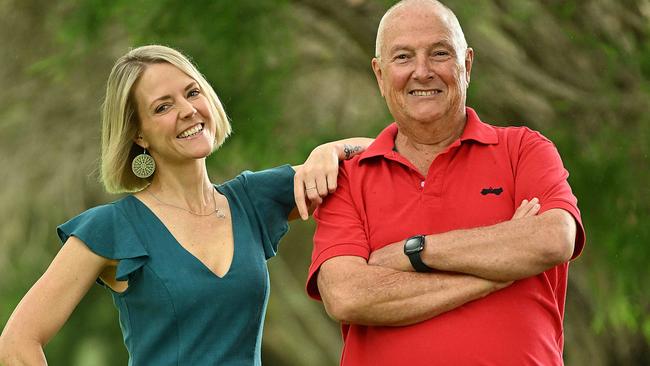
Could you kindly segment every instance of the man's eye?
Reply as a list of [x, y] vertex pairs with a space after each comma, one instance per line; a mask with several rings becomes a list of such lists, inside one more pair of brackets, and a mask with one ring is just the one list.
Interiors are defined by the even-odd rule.
[[445, 57], [450, 55], [451, 54], [447, 51], [436, 51], [435, 53], [434, 51], [434, 56], [437, 57]]
[[403, 62], [408, 60], [409, 58], [410, 57], [406, 54], [399, 54], [394, 57], [394, 61]]

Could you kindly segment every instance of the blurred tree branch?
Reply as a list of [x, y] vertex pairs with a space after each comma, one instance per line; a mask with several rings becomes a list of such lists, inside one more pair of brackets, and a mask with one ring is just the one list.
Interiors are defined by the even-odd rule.
[[342, 30], [346, 33], [348, 37], [356, 43], [360, 49], [364, 50], [367, 61], [374, 56], [374, 47], [377, 28], [380, 19], [386, 8], [376, 1], [360, 0], [330, 0], [326, 1], [316, 0], [291, 0], [294, 2], [310, 9], [319, 15], [321, 19], [326, 19], [334, 23]]

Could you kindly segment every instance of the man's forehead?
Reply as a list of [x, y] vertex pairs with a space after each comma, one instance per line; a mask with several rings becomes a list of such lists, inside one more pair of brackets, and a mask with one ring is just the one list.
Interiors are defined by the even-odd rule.
[[386, 21], [389, 23], [395, 21], [402, 21], [407, 18], [415, 17], [436, 18], [445, 18], [451, 15], [449, 10], [442, 5], [437, 3], [424, 1], [414, 1], [412, 2], [406, 2], [397, 6], [386, 14]]
[[462, 40], [456, 38], [462, 34], [462, 30], [457, 30], [458, 24], [450, 10], [441, 5], [437, 5], [431, 2], [412, 2], [399, 7], [393, 10], [384, 21], [382, 35], [382, 51], [388, 51], [392, 49], [398, 44], [408, 44], [417, 40], [417, 38], [426, 38], [428, 43], [440, 43], [445, 42], [452, 46], [462, 44]]
[[453, 38], [453, 33], [451, 29], [452, 25], [443, 17], [433, 14], [405, 14], [402, 16], [397, 16], [389, 20], [385, 26], [384, 33], [384, 41], [386, 46], [394, 42], [403, 43], [414, 37], [422, 37], [435, 38], [437, 42], [447, 41], [450, 42]]

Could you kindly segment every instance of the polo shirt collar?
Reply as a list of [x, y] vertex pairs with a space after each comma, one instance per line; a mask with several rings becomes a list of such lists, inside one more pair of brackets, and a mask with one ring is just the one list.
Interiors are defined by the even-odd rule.
[[460, 138], [461, 142], [469, 140], [473, 140], [486, 145], [498, 143], [498, 137], [494, 127], [481, 121], [475, 110], [469, 107], [466, 107], [466, 113], [467, 119], [465, 128]]
[[[466, 125], [460, 138], [460, 142], [471, 140], [484, 144], [498, 144], [498, 138], [494, 127], [482, 122], [475, 111], [471, 107], [466, 107], [466, 117], [467, 115]], [[394, 122], [388, 126], [378, 135], [373, 143], [360, 155], [359, 160], [363, 160], [367, 158], [378, 156], [384, 156], [390, 153], [394, 150], [395, 140], [398, 130], [398, 125]], [[452, 144], [457, 144], [457, 142]]]

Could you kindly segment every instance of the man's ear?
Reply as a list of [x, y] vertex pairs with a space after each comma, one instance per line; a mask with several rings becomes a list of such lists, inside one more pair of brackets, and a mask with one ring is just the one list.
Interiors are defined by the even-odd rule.
[[380, 60], [377, 58], [373, 58], [371, 64], [374, 73], [381, 93], [382, 97], [385, 97], [383, 85], [382, 73]]
[[466, 51], [465, 60], [465, 68], [467, 85], [469, 85], [470, 81], [472, 67], [473, 63], [474, 53], [473, 49], [469, 46]]

